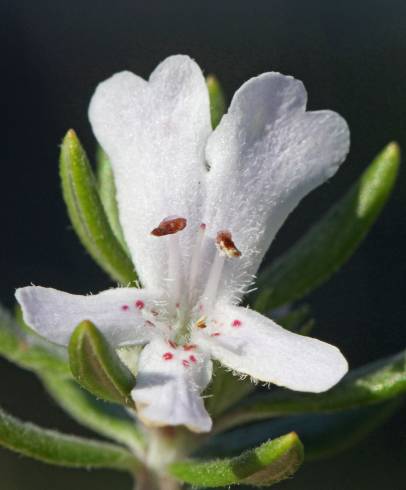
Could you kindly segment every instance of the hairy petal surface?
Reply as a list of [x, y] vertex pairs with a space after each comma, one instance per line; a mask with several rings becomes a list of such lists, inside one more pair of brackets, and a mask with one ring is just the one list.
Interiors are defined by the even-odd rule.
[[241, 284], [248, 284], [256, 272], [264, 255], [275, 235], [289, 214], [304, 196], [331, 177], [344, 159], [349, 150], [349, 132], [346, 122], [337, 114], [331, 111], [305, 112], [307, 96], [303, 84], [291, 77], [272, 72], [261, 75], [246, 82], [235, 94], [229, 110], [209, 139], [207, 150], [207, 159], [210, 166], [207, 203], [203, 219], [213, 234], [218, 230], [227, 229], [232, 232], [234, 241], [243, 255], [239, 261], [230, 261], [226, 264], [227, 278], [223, 287], [223, 296], [228, 300], [241, 290]]
[[168, 58], [155, 69], [148, 82], [129, 72], [118, 73], [98, 86], [90, 105], [89, 116], [96, 137], [111, 160], [116, 184], [121, 225], [143, 286], [150, 288], [159, 287], [167, 274], [167, 239], [153, 237], [149, 233], [167, 216], [180, 216], [188, 220], [188, 225], [179, 237], [184, 262], [183, 267], [187, 268], [197, 227], [201, 221], [201, 207], [203, 202], [205, 165], [204, 150], [211, 129], [208, 93], [203, 75], [197, 64], [187, 56], [176, 55]]
[[155, 302], [159, 300], [159, 295], [145, 290], [133, 288], [119, 288], [107, 290], [98, 294], [86, 296], [75, 295], [49, 288], [34, 286], [17, 289], [16, 297], [22, 308], [25, 322], [39, 334], [54, 343], [67, 346], [74, 329], [83, 320], [91, 320], [114, 347], [125, 345], [143, 344], [158, 334], [157, 330], [149, 326], [144, 317], [144, 312], [154, 307]]
[[212, 375], [212, 364], [207, 354], [196, 349], [190, 349], [171, 345], [162, 339], [156, 339], [145, 347], [140, 356], [136, 386], [132, 392], [132, 397], [137, 404], [138, 415], [146, 424], [155, 426], [178, 425], [185, 425], [191, 430], [197, 432], [208, 432], [211, 428], [212, 422], [205, 408], [200, 394], [209, 383]]
[[211, 353], [212, 357], [218, 360], [225, 366], [242, 374], [246, 374], [260, 381], [269, 382], [298, 391], [319, 393], [327, 390], [336, 384], [348, 370], [348, 364], [339, 350], [335, 347], [316, 339], [292, 333], [284, 329], [266, 317], [246, 308], [233, 306], [226, 304], [219, 304], [216, 311], [207, 323], [207, 329], [195, 333], [194, 340]]

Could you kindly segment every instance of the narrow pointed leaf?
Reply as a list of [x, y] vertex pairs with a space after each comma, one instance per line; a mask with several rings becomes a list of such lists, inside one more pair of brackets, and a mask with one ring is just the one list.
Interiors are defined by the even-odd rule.
[[0, 306], [0, 353], [10, 361], [24, 368], [39, 373], [45, 371], [52, 372], [60, 376], [71, 377], [67, 356], [65, 350], [46, 341], [27, 328], [23, 330], [19, 324], [11, 315], [7, 310]]
[[73, 436], [65, 435], [55, 431], [44, 429], [30, 423], [25, 423], [9, 415], [0, 408], [0, 444], [8, 449], [49, 464], [80, 468], [107, 468], [135, 472], [139, 464], [132, 454], [123, 448], [115, 445]]
[[225, 96], [220, 84], [216, 77], [213, 75], [209, 75], [206, 80], [207, 85], [209, 93], [211, 114], [211, 120], [213, 129], [215, 129], [219, 123], [221, 119], [227, 108]]
[[257, 284], [259, 292], [253, 301], [255, 310], [264, 312], [303, 297], [324, 282], [346, 262], [355, 251], [378, 216], [391, 193], [397, 176], [400, 159], [399, 147], [394, 143], [390, 143], [376, 158], [346, 195], [331, 208], [298, 242], [260, 274]]
[[126, 366], [122, 363], [114, 350], [108, 343], [102, 334], [91, 322], [86, 320], [82, 322], [77, 326], [72, 335], [69, 346], [69, 356], [71, 371], [75, 378], [82, 386], [95, 395], [105, 400], [130, 406], [133, 405], [130, 393], [135, 384], [135, 379]]
[[180, 480], [199, 487], [218, 487], [236, 484], [248, 484], [254, 486], [270, 486], [291, 476], [300, 466], [303, 460], [303, 447], [296, 433], [291, 433], [269, 441], [254, 449], [249, 450], [236, 457], [209, 461], [188, 460], [177, 462], [169, 466], [168, 470], [171, 475]]
[[215, 430], [220, 431], [245, 423], [274, 417], [313, 412], [329, 412], [354, 408], [378, 403], [401, 395], [406, 394], [406, 350], [396, 355], [370, 364], [350, 372], [341, 382], [329, 391], [319, 394], [308, 394], [279, 389], [267, 394], [258, 395], [244, 401], [237, 407], [224, 414], [217, 422]]
[[386, 422], [405, 402], [402, 397], [377, 405], [327, 414], [313, 414], [285, 417], [269, 421], [257, 423], [232, 430], [215, 436], [199, 449], [198, 456], [207, 457], [219, 457], [237, 454], [270, 438], [278, 437], [282, 433], [294, 430], [299, 436], [305, 447], [305, 460], [312, 460], [325, 458], [342, 451], [358, 443], [373, 431]]
[[321, 417], [314, 416], [301, 417], [301, 424], [300, 433], [304, 440], [306, 445], [305, 460], [310, 461], [328, 458], [346, 450], [358, 444], [369, 435], [381, 426], [395, 414], [402, 404], [403, 400], [397, 399], [379, 405], [321, 416]]
[[120, 221], [119, 220], [119, 214], [116, 196], [116, 188], [112, 168], [109, 159], [101, 147], [98, 147], [96, 156], [97, 164], [97, 178], [99, 194], [102, 203], [108, 219], [111, 228], [115, 236], [120, 243], [124, 250], [128, 253], [127, 245], [126, 245]]
[[61, 147], [60, 166], [60, 171], [63, 194], [64, 198], [72, 224], [82, 243], [93, 258], [113, 279], [125, 284], [133, 282], [136, 278], [132, 262], [115, 236], [111, 228], [98, 193], [96, 181], [86, 155], [74, 131], [70, 129], [64, 139]]
[[63, 379], [49, 374], [46, 376], [42, 376], [42, 380], [47, 390], [57, 403], [75, 420], [82, 425], [93, 430], [98, 433], [126, 445], [135, 453], [139, 453], [144, 446], [144, 438], [137, 426], [134, 418], [130, 416], [126, 410], [116, 404], [112, 404], [97, 399], [87, 391], [83, 389], [73, 380]]

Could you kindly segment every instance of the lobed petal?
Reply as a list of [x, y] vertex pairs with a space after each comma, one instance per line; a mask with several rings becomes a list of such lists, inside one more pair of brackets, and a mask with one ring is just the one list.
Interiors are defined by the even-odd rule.
[[241, 285], [249, 284], [273, 238], [289, 214], [305, 195], [331, 177], [345, 158], [349, 149], [349, 132], [346, 122], [337, 114], [331, 111], [305, 112], [307, 96], [303, 84], [291, 77], [271, 72], [259, 76], [248, 81], [235, 94], [229, 110], [209, 139], [207, 150], [207, 159], [210, 166], [207, 182], [207, 200], [204, 219], [213, 235], [219, 230], [229, 230], [242, 255], [239, 260], [228, 261], [222, 295], [228, 302], [237, 292], [241, 296]]
[[204, 153], [207, 139], [211, 131], [209, 99], [204, 77], [198, 65], [187, 56], [170, 56], [156, 68], [148, 82], [129, 72], [118, 73], [98, 86], [90, 104], [89, 115], [94, 132], [99, 142], [111, 160], [117, 189], [120, 221], [139, 276], [144, 286], [150, 288], [160, 287], [168, 274], [167, 237], [157, 238], [149, 234], [167, 216], [179, 216], [187, 219], [188, 225], [179, 235], [185, 269], [187, 269], [191, 246], [194, 242], [197, 228], [201, 221], [201, 209], [204, 193], [205, 157]]
[[210, 431], [212, 424], [211, 418], [207, 412], [200, 394], [209, 383], [212, 375], [212, 364], [207, 354], [201, 351], [184, 349], [170, 344], [162, 339], [155, 339], [144, 348], [140, 356], [136, 386], [132, 392], [132, 397], [137, 404], [138, 414], [146, 425], [159, 426], [171, 426], [184, 425], [194, 432], [205, 432]]
[[159, 294], [137, 288], [119, 288], [107, 290], [98, 294], [86, 296], [75, 295], [49, 288], [29, 286], [17, 290], [16, 297], [22, 308], [24, 321], [40, 335], [57, 344], [67, 346], [74, 328], [83, 320], [91, 320], [114, 347], [142, 344], [146, 343], [158, 333], [156, 328], [145, 322], [145, 312], [152, 308], [160, 298]]
[[194, 334], [194, 341], [197, 342], [226, 367], [264, 382], [268, 382], [297, 391], [319, 393], [327, 390], [339, 382], [348, 369], [347, 361], [336, 347], [315, 339], [290, 332], [284, 329], [265, 316], [246, 308], [223, 304], [218, 306], [212, 317], [207, 323], [207, 328]]

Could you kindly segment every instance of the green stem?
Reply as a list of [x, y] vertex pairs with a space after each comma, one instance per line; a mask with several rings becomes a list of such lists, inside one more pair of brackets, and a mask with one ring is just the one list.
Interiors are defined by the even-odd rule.
[[183, 428], [170, 427], [152, 428], [145, 427], [146, 437], [146, 445], [142, 469], [137, 471], [134, 490], [182, 490], [183, 484], [177, 481], [177, 475], [173, 476], [167, 473], [167, 468], [176, 461], [180, 459], [185, 459], [201, 442], [201, 438], [194, 434]]

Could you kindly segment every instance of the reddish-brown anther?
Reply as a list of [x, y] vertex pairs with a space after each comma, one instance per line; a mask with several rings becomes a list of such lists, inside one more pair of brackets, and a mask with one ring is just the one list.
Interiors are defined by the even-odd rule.
[[232, 236], [230, 232], [226, 230], [224, 230], [217, 233], [216, 243], [220, 250], [228, 256], [231, 257], [240, 257], [241, 253], [236, 246], [233, 240], [232, 241]]
[[198, 328], [203, 329], [207, 327], [205, 317], [201, 317], [200, 320], [199, 318], [195, 324]]
[[151, 235], [159, 237], [177, 233], [185, 228], [187, 223], [187, 219], [180, 217], [174, 218], [167, 218], [162, 221], [156, 228], [151, 231]]
[[188, 351], [196, 349], [197, 346], [194, 344], [184, 344], [183, 347], [184, 351]]

